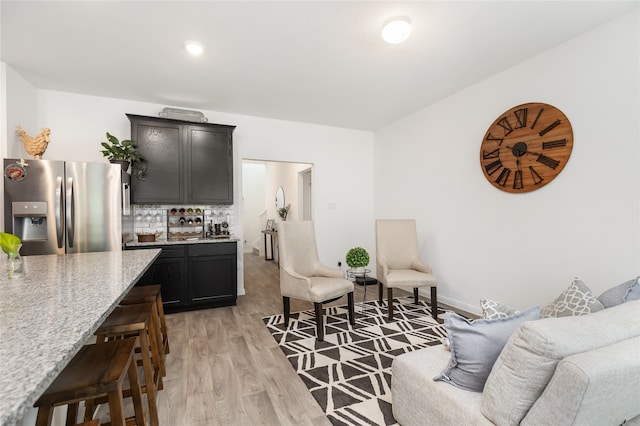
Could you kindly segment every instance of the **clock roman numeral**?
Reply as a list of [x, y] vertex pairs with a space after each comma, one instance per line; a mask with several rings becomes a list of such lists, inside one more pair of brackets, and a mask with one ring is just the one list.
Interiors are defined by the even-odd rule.
[[515, 172], [513, 184], [513, 189], [521, 189], [523, 188], [523, 184], [522, 171], [520, 170], [516, 170]]
[[503, 167], [502, 163], [500, 159], [497, 160], [485, 166], [485, 169], [488, 175], [490, 175], [490, 176], [498, 170]]
[[540, 154], [537, 159], [537, 161], [553, 169], [556, 169], [559, 164], [559, 161], [553, 159], [542, 154]]
[[495, 182], [500, 185], [504, 187], [506, 184], [510, 175], [511, 171], [509, 168], [503, 168], [500, 174], [496, 179]]
[[513, 128], [506, 117], [502, 117], [497, 123], [497, 125], [503, 128], [505, 136], [509, 135], [513, 130]]
[[495, 150], [488, 152], [483, 150], [483, 155], [482, 153], [483, 160], [495, 158], [499, 158], [499, 148], [496, 148]]
[[548, 149], [566, 146], [567, 142], [566, 138], [561, 140], [557, 140], [553, 141], [543, 142], [542, 147], [544, 149]]
[[527, 119], [528, 108], [524, 108], [514, 111], [514, 113], [516, 120], [516, 124], [515, 129], [526, 127]]
[[539, 132], [539, 136], [543, 136], [551, 130], [560, 124], [561, 124], [561, 120], [558, 119], [552, 123], [544, 129]]
[[532, 166], [529, 166], [529, 170], [531, 174], [534, 184], [536, 184], [536, 185], [540, 183], [544, 180], [533, 168]]
[[532, 124], [531, 129], [534, 129], [536, 125], [539, 118], [544, 110], [544, 108], [541, 108], [538, 112], [538, 113], [535, 118]]
[[489, 141], [495, 141], [500, 147], [504, 139], [503, 138], [499, 138], [495, 137], [489, 133], [487, 136], [486, 140]]

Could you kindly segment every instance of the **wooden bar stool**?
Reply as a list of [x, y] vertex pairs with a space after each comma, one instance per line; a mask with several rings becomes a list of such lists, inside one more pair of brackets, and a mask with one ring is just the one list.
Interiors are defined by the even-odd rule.
[[146, 393], [147, 397], [151, 426], [159, 425], [156, 397], [156, 392], [163, 388], [160, 361], [161, 357], [158, 350], [157, 335], [152, 318], [153, 303], [146, 303], [123, 306], [118, 306], [95, 332], [98, 343], [134, 336], [138, 337], [142, 364], [144, 373], [144, 383], [140, 387], [142, 392]]
[[[165, 318], [161, 293], [161, 285], [150, 285], [148, 286], [138, 286], [131, 289], [120, 303], [120, 305], [127, 305], [143, 303], [154, 303], [154, 315], [157, 320], [156, 322], [159, 336], [158, 338], [161, 343], [161, 351], [163, 355], [169, 354], [170, 349], [169, 344], [168, 331]], [[164, 361], [162, 364], [163, 376], [166, 376], [166, 371]]]
[[[145, 422], [136, 364], [134, 358], [136, 339], [132, 338], [96, 345], [84, 345], [80, 350], [56, 378], [34, 405], [38, 410], [36, 422], [36, 426], [51, 426], [54, 407], [61, 405], [68, 405], [66, 425], [76, 425], [77, 419], [78, 405], [80, 401], [88, 401], [107, 396], [112, 426], [125, 426], [127, 420], [124, 413], [123, 392], [123, 382], [128, 375], [135, 413], [135, 425], [144, 426]], [[90, 420], [92, 413], [86, 413], [87, 425], [98, 425], [97, 420]]]

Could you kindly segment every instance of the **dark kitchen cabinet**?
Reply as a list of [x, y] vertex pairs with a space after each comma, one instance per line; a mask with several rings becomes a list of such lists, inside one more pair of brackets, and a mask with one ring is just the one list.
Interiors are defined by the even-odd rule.
[[140, 279], [136, 285], [153, 285], [160, 284], [164, 308], [172, 313], [187, 305], [188, 300], [186, 293], [186, 266], [185, 257], [186, 251], [184, 245], [171, 245], [169, 246], [163, 246], [132, 248], [130, 249], [162, 248], [162, 252], [159, 256]]
[[146, 285], [161, 284], [164, 309], [167, 313], [213, 307], [235, 305], [237, 297], [237, 253], [236, 242], [220, 242], [203, 244], [188, 244], [133, 247], [127, 249], [135, 249], [161, 248], [162, 252], [146, 273], [142, 276], [136, 285]]
[[146, 160], [147, 170], [144, 179], [132, 178], [132, 195], [134, 203], [189, 204], [233, 204], [233, 159], [232, 134], [235, 126], [189, 122], [177, 120], [127, 114], [131, 124], [131, 137], [136, 143], [138, 150]]
[[230, 300], [236, 301], [237, 293], [237, 256], [235, 243], [218, 243], [214, 244], [189, 245], [187, 258], [189, 282], [189, 303], [193, 305], [198, 304], [207, 304], [212, 302]]

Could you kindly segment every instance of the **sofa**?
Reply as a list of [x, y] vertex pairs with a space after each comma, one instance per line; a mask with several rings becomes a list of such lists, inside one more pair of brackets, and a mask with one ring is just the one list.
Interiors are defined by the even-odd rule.
[[392, 365], [392, 393], [393, 415], [401, 426], [428, 425], [621, 425], [640, 425], [640, 300], [635, 300], [586, 315], [549, 318], [523, 322], [510, 336], [492, 367], [481, 392], [466, 390], [445, 381], [434, 381], [451, 361], [451, 353], [442, 344], [397, 356]]

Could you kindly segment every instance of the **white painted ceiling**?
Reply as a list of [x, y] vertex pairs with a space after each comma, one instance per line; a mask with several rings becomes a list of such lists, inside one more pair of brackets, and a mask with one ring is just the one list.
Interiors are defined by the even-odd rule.
[[[225, 112], [373, 131], [627, 12], [639, 6], [639, 1], [370, 1], [44, 1], [2, 1], [0, 5], [1, 23], [0, 58], [38, 88], [157, 103], [174, 107]], [[413, 21], [413, 32], [407, 43], [389, 46], [379, 37], [383, 22], [394, 15], [406, 15]], [[203, 56], [193, 59], [183, 49], [184, 40], [195, 39], [208, 46]]]

